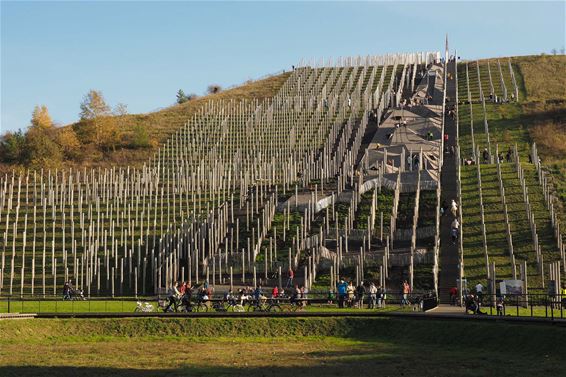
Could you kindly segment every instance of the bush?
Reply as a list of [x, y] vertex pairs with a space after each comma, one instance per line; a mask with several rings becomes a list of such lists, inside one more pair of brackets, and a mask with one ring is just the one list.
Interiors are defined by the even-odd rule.
[[13, 133], [9, 132], [2, 136], [0, 140], [0, 159], [2, 162], [13, 163], [22, 163], [24, 158], [25, 144], [25, 136], [21, 130]]
[[132, 148], [148, 148], [152, 146], [150, 138], [146, 128], [140, 125], [136, 125], [133, 130], [132, 140], [130, 144]]
[[212, 84], [208, 86], [207, 91], [208, 94], [216, 94], [221, 92], [222, 91], [222, 87], [220, 85], [216, 84]]
[[55, 168], [59, 166], [62, 160], [63, 154], [60, 146], [55, 141], [56, 137], [54, 128], [50, 129], [37, 126], [31, 126], [26, 134], [26, 144], [25, 159], [28, 165], [33, 168]]

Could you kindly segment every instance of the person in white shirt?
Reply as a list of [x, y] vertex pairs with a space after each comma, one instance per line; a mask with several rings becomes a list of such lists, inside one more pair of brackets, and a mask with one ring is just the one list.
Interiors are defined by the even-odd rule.
[[454, 229], [458, 230], [459, 228], [459, 224], [460, 226], [458, 219], [456, 218], [452, 221], [451, 226], [451, 228]]
[[376, 302], [378, 289], [377, 288], [373, 282], [370, 283], [369, 292], [369, 309], [374, 309], [376, 306]]
[[451, 211], [454, 217], [458, 216], [457, 215], [458, 207], [457, 203], [453, 200], [452, 199], [451, 206]]

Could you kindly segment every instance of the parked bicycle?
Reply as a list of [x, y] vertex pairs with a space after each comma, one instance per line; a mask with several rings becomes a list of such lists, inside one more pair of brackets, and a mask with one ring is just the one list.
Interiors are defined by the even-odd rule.
[[283, 310], [277, 299], [262, 299], [258, 300], [255, 300], [249, 304], [247, 311], [251, 312], [280, 312]]
[[155, 310], [154, 306], [151, 304], [147, 302], [145, 302], [137, 301], [136, 307], [134, 310], [134, 312], [154, 312]]

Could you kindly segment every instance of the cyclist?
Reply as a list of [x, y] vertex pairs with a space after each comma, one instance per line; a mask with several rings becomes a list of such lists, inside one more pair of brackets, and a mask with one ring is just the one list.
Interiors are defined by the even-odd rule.
[[190, 283], [186, 283], [185, 285], [184, 283], [184, 292], [181, 297], [181, 303], [185, 308], [187, 312], [189, 312], [191, 308], [192, 290], [191, 284]]
[[168, 298], [169, 302], [164, 311], [166, 312], [170, 311], [172, 306], [176, 310], [177, 305], [176, 304], [177, 300], [180, 296], [180, 292], [177, 288], [177, 281], [175, 281], [168, 291]]

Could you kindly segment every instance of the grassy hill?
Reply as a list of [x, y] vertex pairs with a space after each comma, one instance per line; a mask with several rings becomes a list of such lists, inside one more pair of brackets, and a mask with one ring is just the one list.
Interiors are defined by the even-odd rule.
[[[566, 196], [566, 70], [566, 56], [527, 56], [510, 58], [519, 91], [519, 101], [502, 104], [486, 103], [486, 117], [489, 127], [486, 133], [482, 106], [480, 102], [480, 84], [485, 98], [490, 94], [493, 83], [496, 96], [502, 96], [502, 87], [498, 80], [497, 59], [474, 62], [459, 65], [458, 76], [460, 106], [459, 110], [460, 140], [462, 157], [467, 158], [473, 154], [473, 144], [479, 152], [490, 146], [493, 154], [497, 144], [504, 155], [508, 149], [517, 146], [528, 190], [529, 198], [537, 227], [538, 239], [546, 263], [560, 259], [543, 193], [533, 164], [528, 163], [531, 143], [536, 142], [544, 169], [552, 173], [551, 182], [555, 194], [560, 200], [555, 203], [563, 213]], [[512, 274], [508, 250], [502, 200], [495, 165], [481, 165], [481, 179], [485, 212], [486, 236], [489, 260], [496, 263], [498, 278], [511, 278]], [[464, 218], [464, 252], [466, 275], [473, 282], [485, 278], [485, 266], [478, 180], [476, 166], [464, 166], [462, 170], [462, 199]], [[527, 261], [531, 287], [540, 287], [541, 283], [534, 252], [534, 242], [528, 222], [521, 185], [512, 164], [503, 163], [502, 176], [515, 252], [516, 262]], [[502, 69], [504, 86], [512, 88], [509, 71]], [[508, 67], [507, 58], [499, 60], [503, 69]], [[473, 105], [467, 103], [469, 89]]]
[[[92, 144], [85, 144], [81, 146], [80, 160], [72, 161], [64, 161], [61, 167], [96, 167], [129, 166], [138, 167], [146, 163], [156, 150], [162, 144], [189, 119], [201, 109], [208, 101], [239, 101], [255, 99], [260, 100], [273, 97], [287, 79], [291, 72], [276, 75], [255, 81], [249, 81], [242, 85], [214, 94], [198, 97], [182, 104], [178, 104], [153, 112], [142, 114], [131, 114], [115, 117], [119, 125], [119, 140], [129, 140], [137, 127], [144, 130], [149, 138], [150, 146], [146, 148], [130, 148], [126, 142], [114, 149], [106, 149], [98, 148]], [[79, 136], [92, 124], [88, 121], [80, 121], [63, 127], [72, 127]], [[0, 172], [10, 172], [16, 165], [0, 163]]]
[[[566, 56], [523, 56], [510, 58], [516, 77], [519, 90], [519, 102], [499, 105], [487, 104], [488, 120], [490, 124], [490, 138], [493, 145], [499, 143], [506, 147], [517, 142], [527, 158], [527, 143], [537, 143], [543, 164], [553, 175], [555, 189], [563, 204], [566, 200]], [[497, 82], [494, 59], [479, 60], [482, 89], [486, 97], [489, 93], [489, 81], [487, 73], [487, 63], [490, 62], [496, 94], [500, 95]], [[461, 145], [468, 147], [462, 153], [465, 158], [471, 151], [471, 143], [465, 129], [469, 126], [469, 108], [462, 107], [460, 125], [464, 131]], [[479, 100], [479, 87], [476, 66], [477, 62], [469, 62], [469, 86], [473, 100]], [[464, 101], [467, 97], [467, 89], [465, 64], [459, 64], [459, 98]], [[506, 58], [500, 59], [505, 83], [508, 90], [512, 85], [508, 74], [504, 69]], [[475, 143], [485, 141], [482, 124], [477, 124], [478, 130]], [[474, 106], [474, 121], [482, 122], [481, 106]]]

